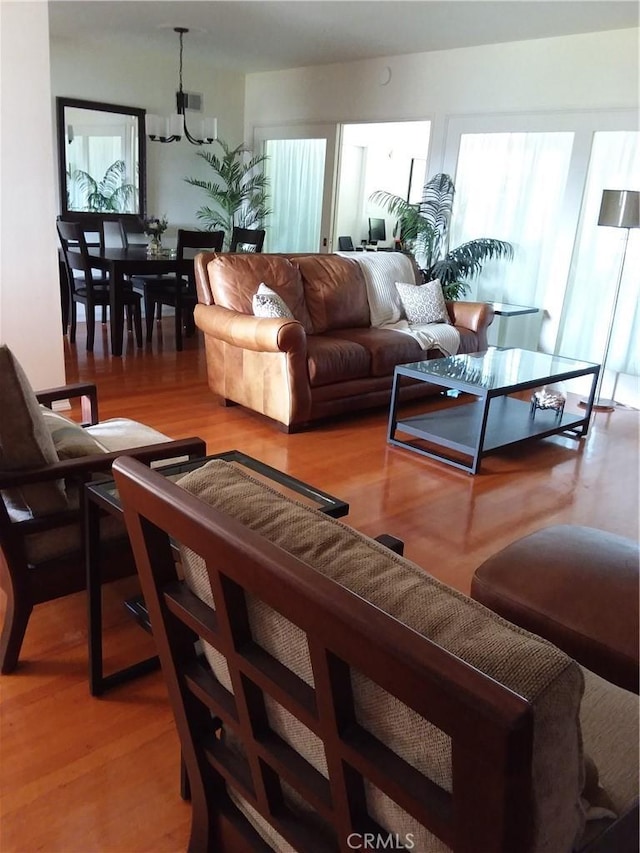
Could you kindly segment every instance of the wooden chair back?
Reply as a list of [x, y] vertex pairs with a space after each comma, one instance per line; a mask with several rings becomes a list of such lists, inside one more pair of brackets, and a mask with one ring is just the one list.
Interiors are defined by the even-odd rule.
[[119, 217], [118, 223], [122, 245], [125, 249], [132, 245], [146, 245], [149, 239], [144, 230], [144, 226], [142, 220], [136, 217], [129, 216]]
[[[67, 269], [69, 286], [73, 297], [77, 289], [77, 284], [80, 283], [87, 288], [87, 293], [90, 297], [94, 285], [92, 270], [90, 264], [88, 248], [84, 230], [81, 224], [77, 222], [58, 219], [56, 225]], [[81, 273], [80, 280], [74, 275], [74, 271]]]
[[230, 247], [230, 252], [238, 252], [238, 246], [249, 246], [254, 247], [252, 250], [258, 253], [262, 252], [264, 242], [266, 233], [265, 229], [249, 229], [236, 227], [234, 226], [232, 232]]
[[[457, 853], [510, 853], [529, 850], [530, 816], [528, 812], [533, 745], [531, 708], [527, 701], [238, 522], [132, 460], [120, 458], [113, 467], [172, 706], [190, 781], [193, 811], [190, 850], [244, 851], [268, 849], [246, 818], [242, 800], [295, 849], [308, 853], [353, 850], [366, 833], [388, 840], [390, 834], [373, 819], [367, 804], [367, 787], [370, 782]], [[359, 672], [447, 734], [452, 742], [452, 791], [443, 790], [357, 723], [351, 673]], [[315, 688], [270, 656], [252, 637], [247, 605], [249, 595], [281, 614], [306, 634]], [[328, 777], [321, 774], [269, 727], [265, 696], [270, 697], [323, 741]], [[191, 549], [204, 561], [216, 610], [188, 589], [176, 570], [172, 541]], [[200, 638], [225, 656], [234, 693], [222, 686], [197, 650]], [[305, 800], [315, 817], [310, 822], [287, 806], [283, 789], [285, 785]]]
[[185, 249], [207, 249], [213, 252], [221, 252], [223, 247], [224, 239], [224, 231], [220, 230], [216, 231], [203, 231], [179, 229], [177, 235], [177, 256], [179, 260], [183, 260]]

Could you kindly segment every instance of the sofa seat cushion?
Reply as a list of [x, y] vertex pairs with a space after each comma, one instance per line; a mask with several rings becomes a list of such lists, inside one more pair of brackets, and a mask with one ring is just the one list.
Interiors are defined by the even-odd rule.
[[[23, 369], [7, 345], [0, 345], [0, 468], [9, 471], [29, 470], [59, 461], [51, 434], [45, 422], [44, 416], [32, 387]], [[6, 490], [3, 494], [9, 509], [16, 517], [27, 518], [67, 508], [63, 482], [50, 482]]]
[[310, 335], [307, 339], [307, 361], [310, 386], [315, 387], [367, 377], [370, 373], [370, 356], [367, 350], [357, 342], [326, 335]]
[[253, 314], [252, 299], [262, 282], [280, 296], [296, 319], [301, 322], [307, 333], [311, 333], [313, 328], [306, 305], [301, 276], [297, 265], [282, 256], [251, 253], [219, 255], [207, 266], [212, 296], [216, 304], [234, 311], [246, 314]]
[[[336, 520], [286, 497], [225, 463], [214, 461], [180, 479], [180, 485], [345, 587], [530, 701], [533, 723], [532, 803], [532, 842], [529, 853], [568, 851], [583, 829], [584, 815], [580, 799], [583, 783], [583, 767], [578, 717], [584, 679], [578, 666], [553, 645], [522, 630], [427, 574], [424, 570]], [[444, 789], [451, 790], [451, 744], [448, 736], [358, 673], [351, 672], [358, 722], [401, 757]], [[310, 685], [314, 684], [306, 636], [300, 629], [251, 596], [247, 600], [253, 637], [264, 649]], [[396, 807], [375, 786], [367, 786], [367, 801], [370, 814], [391, 832], [414, 832], [415, 850], [440, 851], [446, 848]], [[272, 701], [268, 702], [269, 725], [321, 773], [327, 774], [323, 743]], [[188, 583], [202, 599], [215, 606], [204, 562], [190, 550], [182, 549], [182, 563]], [[208, 645], [204, 648], [215, 675], [228, 690], [232, 690], [225, 659]]]
[[[95, 425], [86, 428], [87, 433], [104, 447], [106, 452], [112, 452], [167, 442], [173, 439], [149, 426], [127, 418], [114, 418], [99, 422]], [[171, 464], [167, 461], [163, 461], [159, 464]]]
[[429, 356], [429, 352], [422, 349], [417, 340], [409, 335], [402, 332], [371, 327], [367, 329], [358, 329], [338, 330], [331, 333], [333, 337], [346, 339], [354, 342], [365, 348], [369, 353], [371, 361], [371, 375], [375, 377], [392, 376], [396, 365], [426, 360]]
[[315, 334], [352, 327], [368, 327], [371, 322], [364, 277], [360, 267], [355, 261], [336, 255], [314, 255], [296, 258], [302, 278], [307, 306]]

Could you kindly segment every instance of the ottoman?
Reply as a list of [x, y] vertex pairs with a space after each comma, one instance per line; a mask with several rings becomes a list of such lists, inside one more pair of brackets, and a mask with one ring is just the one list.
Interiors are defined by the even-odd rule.
[[562, 525], [543, 529], [516, 541], [484, 562], [475, 572], [471, 588], [472, 597], [510, 621], [551, 641], [581, 664], [611, 682], [637, 694], [639, 685], [639, 601], [640, 549], [636, 542], [597, 529], [570, 525]]

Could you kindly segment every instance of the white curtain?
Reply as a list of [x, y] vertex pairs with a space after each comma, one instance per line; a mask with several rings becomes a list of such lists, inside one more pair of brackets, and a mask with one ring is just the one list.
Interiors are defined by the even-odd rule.
[[640, 230], [597, 226], [603, 189], [640, 190], [640, 132], [595, 132], [570, 275], [563, 308], [557, 351], [575, 358], [596, 362], [602, 361], [617, 280], [623, 258], [625, 237], [629, 234], [624, 270], [606, 367], [616, 373], [640, 374], [639, 342], [640, 338], [640, 314], [638, 305], [640, 293]]
[[573, 132], [550, 132], [546, 133], [476, 133], [462, 134], [455, 182], [456, 190], [450, 236], [450, 248], [473, 239], [487, 237], [505, 240], [513, 244], [515, 256], [512, 262], [501, 260], [487, 263], [474, 286], [476, 298], [487, 301], [499, 301], [543, 308], [548, 289], [557, 287], [552, 266], [573, 143]]
[[288, 140], [266, 140], [265, 152], [268, 156], [265, 169], [269, 182], [269, 203], [272, 213], [267, 221], [265, 252], [318, 252], [320, 246], [321, 224], [326, 144], [325, 139], [292, 139]]

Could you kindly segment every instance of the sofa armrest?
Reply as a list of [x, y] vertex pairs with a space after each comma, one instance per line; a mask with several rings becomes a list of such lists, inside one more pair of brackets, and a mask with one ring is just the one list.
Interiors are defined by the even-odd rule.
[[230, 345], [259, 352], [290, 352], [296, 350], [306, 352], [306, 334], [302, 325], [297, 320], [287, 319], [261, 318], [236, 312], [220, 306], [198, 304], [195, 309], [194, 316], [197, 326], [206, 334]]
[[475, 332], [480, 332], [486, 329], [493, 322], [494, 316], [494, 312], [493, 308], [490, 304], [483, 302], [453, 301], [448, 301], [447, 306], [450, 317], [454, 325], [469, 329]]

